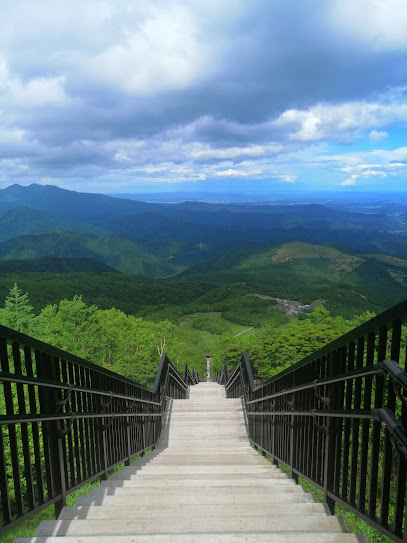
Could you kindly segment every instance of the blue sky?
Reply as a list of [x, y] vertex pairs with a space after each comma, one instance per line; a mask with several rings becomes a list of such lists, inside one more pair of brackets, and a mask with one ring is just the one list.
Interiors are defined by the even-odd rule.
[[139, 0], [132, 2], [105, 0], [12, 0], [0, 0], [0, 188], [15, 183], [53, 184], [75, 190], [112, 193], [163, 190], [273, 192], [313, 190], [405, 190], [407, 175], [407, 5], [405, 0], [240, 0], [229, 2], [214, 0]]

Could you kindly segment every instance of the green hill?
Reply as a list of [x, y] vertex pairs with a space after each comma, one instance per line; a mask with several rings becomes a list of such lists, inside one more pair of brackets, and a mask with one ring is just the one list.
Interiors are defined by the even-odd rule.
[[99, 235], [103, 233], [103, 228], [90, 224], [79, 219], [64, 217], [59, 217], [54, 214], [21, 206], [12, 208], [0, 214], [0, 242], [10, 239], [17, 236], [27, 235], [43, 231], [58, 230], [65, 230], [77, 232], [81, 232], [92, 235]]
[[48, 232], [16, 237], [0, 243], [0, 260], [36, 259], [46, 257], [71, 258], [91, 258], [125, 273], [132, 274], [154, 276], [165, 276], [173, 274], [180, 270], [171, 265], [171, 260], [160, 258], [142, 247], [139, 243], [111, 234], [99, 238], [82, 233], [65, 231], [63, 232]]
[[39, 259], [3, 260], [0, 261], [0, 274], [33, 273], [67, 273], [71, 272], [82, 273], [120, 273], [112, 267], [90, 258], [66, 258], [44, 257]]
[[346, 315], [368, 310], [383, 310], [407, 297], [407, 260], [380, 255], [367, 255], [347, 252], [330, 247], [313, 245], [297, 242], [292, 242], [276, 247], [251, 251], [229, 251], [208, 262], [187, 270], [181, 275], [221, 284], [229, 284], [241, 281], [252, 287], [258, 286], [260, 293], [282, 298], [297, 300], [309, 304], [318, 300], [324, 300], [324, 305], [334, 312]]

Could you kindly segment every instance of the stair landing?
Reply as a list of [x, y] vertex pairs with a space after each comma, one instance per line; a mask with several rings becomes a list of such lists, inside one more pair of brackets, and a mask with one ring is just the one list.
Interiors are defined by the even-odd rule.
[[346, 533], [342, 519], [328, 514], [327, 510], [277, 468], [250, 447], [244, 423], [241, 400], [226, 400], [224, 387], [214, 383], [200, 383], [190, 388], [190, 400], [173, 400], [169, 406], [159, 446], [156, 450], [125, 468], [85, 496], [79, 498], [75, 507], [64, 507], [57, 521], [42, 521], [33, 538], [16, 538], [15, 543], [204, 543], [214, 542], [229, 543], [354, 543], [366, 540], [361, 536]]

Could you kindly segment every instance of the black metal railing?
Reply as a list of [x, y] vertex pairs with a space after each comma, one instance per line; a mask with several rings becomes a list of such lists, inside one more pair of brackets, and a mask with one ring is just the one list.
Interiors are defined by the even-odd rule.
[[325, 502], [333, 513], [336, 503], [343, 506], [395, 541], [407, 542], [406, 509], [407, 445], [407, 399], [406, 342], [407, 300], [383, 313], [293, 365], [259, 386], [254, 385], [248, 358], [245, 353], [240, 363], [229, 376], [227, 366], [217, 373], [216, 381], [225, 385], [227, 397], [243, 397], [246, 420], [251, 441], [262, 453], [272, 455], [274, 464], [281, 463], [289, 468], [294, 479], [301, 477], [323, 492]]
[[193, 385], [197, 384], [202, 381], [200, 375], [197, 371], [193, 370], [191, 371], [188, 367], [186, 363], [184, 364], [183, 377], [184, 382], [188, 385]]
[[0, 495], [1, 499], [0, 534], [54, 503], [56, 516], [66, 503], [66, 495], [98, 477], [106, 480], [108, 471], [123, 462], [127, 465], [136, 454], [143, 455], [147, 449], [154, 449], [159, 439], [167, 398], [188, 398], [188, 388], [199, 380], [198, 374], [185, 366], [182, 378], [164, 353], [161, 357], [154, 385], [151, 389], [73, 355], [0, 325]]

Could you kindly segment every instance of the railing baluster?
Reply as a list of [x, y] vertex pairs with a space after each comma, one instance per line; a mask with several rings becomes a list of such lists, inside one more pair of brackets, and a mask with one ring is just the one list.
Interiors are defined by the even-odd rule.
[[[10, 457], [12, 468], [16, 511], [19, 516], [23, 515], [24, 509], [24, 502], [21, 481], [21, 477], [19, 461], [16, 427], [14, 424], [9, 424], [8, 428], [10, 447]], [[6, 413], [10, 415], [14, 415], [14, 410], [12, 389], [10, 383], [3, 382]], [[0, 355], [2, 371], [7, 373], [10, 371], [9, 358], [6, 341], [2, 338], [0, 338]]]
[[[41, 455], [39, 431], [39, 426], [37, 422], [32, 422], [31, 427], [34, 455], [34, 461], [36, 477], [36, 484], [38, 503], [41, 505], [44, 501], [44, 489], [43, 472], [41, 459]], [[33, 377], [32, 350], [28, 347], [24, 347], [24, 354], [26, 373], [28, 377]], [[28, 384], [29, 410], [30, 414], [33, 414], [37, 412], [36, 399], [36, 392], [34, 386]]]
[[[356, 417], [352, 419], [352, 443], [351, 458], [350, 481], [350, 504], [353, 505], [356, 503], [357, 479], [359, 448], [360, 418]], [[356, 368], [360, 370], [363, 366], [364, 356], [364, 337], [359, 337], [357, 341], [357, 347]], [[361, 406], [362, 390], [362, 383], [361, 379], [357, 379], [355, 383], [354, 406], [354, 410], [359, 410]]]
[[[406, 504], [406, 491], [407, 469], [407, 460], [403, 455], [399, 455], [396, 476], [395, 475], [396, 482], [393, 531], [400, 537], [402, 536], [403, 526], [403, 521], [405, 516]], [[401, 423], [405, 429], [407, 427], [407, 406], [402, 402], [401, 411]], [[407, 347], [405, 344], [406, 351], [404, 363], [404, 370], [407, 371]]]
[[[341, 496], [343, 500], [347, 501], [348, 497], [348, 493], [349, 485], [348, 483], [349, 471], [350, 437], [351, 419], [345, 419], [344, 424], [343, 458], [343, 464], [341, 486]], [[354, 368], [355, 356], [355, 343], [350, 341], [347, 351], [346, 370], [351, 372]], [[350, 412], [352, 405], [352, 397], [354, 381], [353, 379], [346, 382], [346, 391], [345, 410]]]
[[[368, 513], [371, 518], [376, 518], [377, 497], [378, 487], [379, 463], [380, 445], [381, 423], [379, 422], [373, 422], [372, 434], [371, 463], [369, 478], [369, 494]], [[383, 404], [384, 380], [384, 375], [377, 375], [375, 380], [374, 395], [374, 408], [380, 408]], [[387, 327], [381, 327], [379, 333], [377, 357], [378, 362], [382, 362], [386, 357], [387, 335]]]
[[[24, 463], [24, 474], [26, 487], [27, 499], [29, 509], [35, 508], [34, 489], [29, 441], [27, 423], [21, 423], [21, 435]], [[20, 347], [17, 343], [13, 343], [12, 348], [12, 352], [14, 364], [14, 370], [17, 375], [22, 375], [22, 367], [21, 362]], [[17, 384], [18, 411], [20, 415], [26, 415], [26, 410], [24, 393], [23, 384]]]
[[3, 427], [0, 426], [0, 494], [2, 501], [2, 507], [3, 521], [5, 524], [10, 523], [12, 516], [8, 479], [6, 459], [4, 444], [3, 431]]
[[[388, 431], [386, 431], [385, 436], [383, 458], [383, 463], [381, 493], [381, 503], [380, 520], [382, 524], [387, 525], [388, 521], [390, 501], [390, 488], [392, 471], [393, 457], [393, 447], [391, 441], [391, 437]], [[391, 348], [391, 359], [398, 362], [400, 353], [401, 333], [401, 321], [398, 319], [394, 320], [392, 325]], [[388, 387], [387, 395], [387, 408], [394, 411], [396, 402], [396, 397], [391, 383]]]
[[[359, 510], [363, 512], [367, 509], [366, 504], [366, 491], [368, 466], [369, 432], [370, 422], [367, 418], [362, 421], [362, 430], [361, 445], [359, 479], [359, 485], [358, 506]], [[368, 375], [365, 379], [364, 388], [364, 400], [363, 405], [365, 410], [371, 410], [372, 377]], [[374, 358], [375, 336], [374, 332], [370, 332], [368, 336], [366, 352], [366, 366], [372, 365]]]

